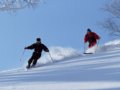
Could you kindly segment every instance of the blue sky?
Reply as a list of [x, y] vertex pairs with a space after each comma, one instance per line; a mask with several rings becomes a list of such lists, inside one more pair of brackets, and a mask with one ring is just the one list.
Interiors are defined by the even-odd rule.
[[[34, 9], [29, 9], [29, 8], [22, 10], [19, 11], [15, 13], [0, 12], [0, 43], [1, 41], [0, 48], [0, 60], [1, 64], [0, 66], [0, 70], [14, 68], [18, 67], [21, 65], [20, 60], [19, 62], [23, 50], [25, 46], [29, 45], [35, 42], [35, 38], [37, 37], [41, 37], [43, 43], [49, 47], [53, 46], [70, 47], [80, 50], [80, 52], [83, 52], [84, 42], [83, 44], [83, 39], [87, 28], [90, 28], [101, 36], [101, 39], [100, 44], [103, 44], [108, 41], [113, 39], [108, 36], [107, 32], [100, 27], [98, 23], [103, 21], [107, 16], [108, 18], [108, 14], [101, 9], [109, 0], [45, 0], [46, 3], [42, 3]], [[31, 52], [27, 50], [26, 54], [27, 52], [25, 60], [31, 56]]]

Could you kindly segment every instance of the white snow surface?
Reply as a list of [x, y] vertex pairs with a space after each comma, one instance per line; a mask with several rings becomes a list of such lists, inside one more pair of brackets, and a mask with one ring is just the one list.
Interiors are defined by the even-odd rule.
[[[27, 70], [24, 68], [23, 67], [21, 68], [10, 70], [1, 71], [0, 74], [0, 90], [120, 90], [120, 43], [116, 43], [119, 42], [120, 42], [120, 40], [115, 40], [117, 41], [111, 41], [111, 43], [103, 45], [104, 46], [98, 46], [98, 47], [95, 54], [87, 54], [89, 55], [83, 54], [81, 53], [76, 50], [72, 49], [73, 48], [52, 47], [50, 51], [52, 58], [53, 56], [54, 62], [50, 61], [50, 57], [47, 54], [40, 59], [36, 67], [31, 69]], [[42, 61], [47, 60], [44, 62]]]

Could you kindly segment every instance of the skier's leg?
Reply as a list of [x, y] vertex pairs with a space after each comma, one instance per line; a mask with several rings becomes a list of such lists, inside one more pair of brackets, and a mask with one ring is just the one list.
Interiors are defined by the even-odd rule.
[[33, 60], [31, 57], [28, 61], [28, 64], [26, 68], [30, 68], [31, 64]]
[[38, 60], [38, 59], [42, 56], [38, 54], [38, 56], [37, 54], [32, 63], [33, 68], [35, 65], [36, 65]]
[[89, 43], [89, 48], [90, 48], [96, 45], [96, 42], [93, 42]]
[[28, 65], [32, 65], [31, 64], [33, 60], [33, 58], [30, 58], [28, 62]]
[[35, 58], [32, 65], [33, 68], [37, 63], [37, 60]]
[[34, 53], [33, 54], [29, 60], [28, 59], [28, 63], [27, 68], [30, 68], [31, 64], [33, 61], [35, 56]]

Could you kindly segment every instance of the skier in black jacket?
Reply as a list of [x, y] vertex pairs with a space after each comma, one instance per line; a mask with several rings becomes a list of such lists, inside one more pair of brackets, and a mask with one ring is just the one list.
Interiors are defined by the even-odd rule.
[[45, 52], [49, 52], [49, 50], [45, 45], [41, 43], [41, 39], [40, 38], [36, 38], [36, 43], [34, 43], [31, 45], [27, 47], [24, 48], [27, 49], [32, 49], [30, 50], [34, 49], [34, 51], [31, 57], [28, 61], [28, 64], [26, 68], [30, 69], [29, 68], [31, 67], [31, 63], [32, 63], [32, 67], [36, 65], [37, 61], [41, 56], [42, 51], [44, 50]]

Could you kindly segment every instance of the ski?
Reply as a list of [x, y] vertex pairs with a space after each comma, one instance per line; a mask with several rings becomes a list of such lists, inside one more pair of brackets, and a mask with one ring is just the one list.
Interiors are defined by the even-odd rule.
[[92, 53], [83, 53], [86, 54], [94, 54]]

